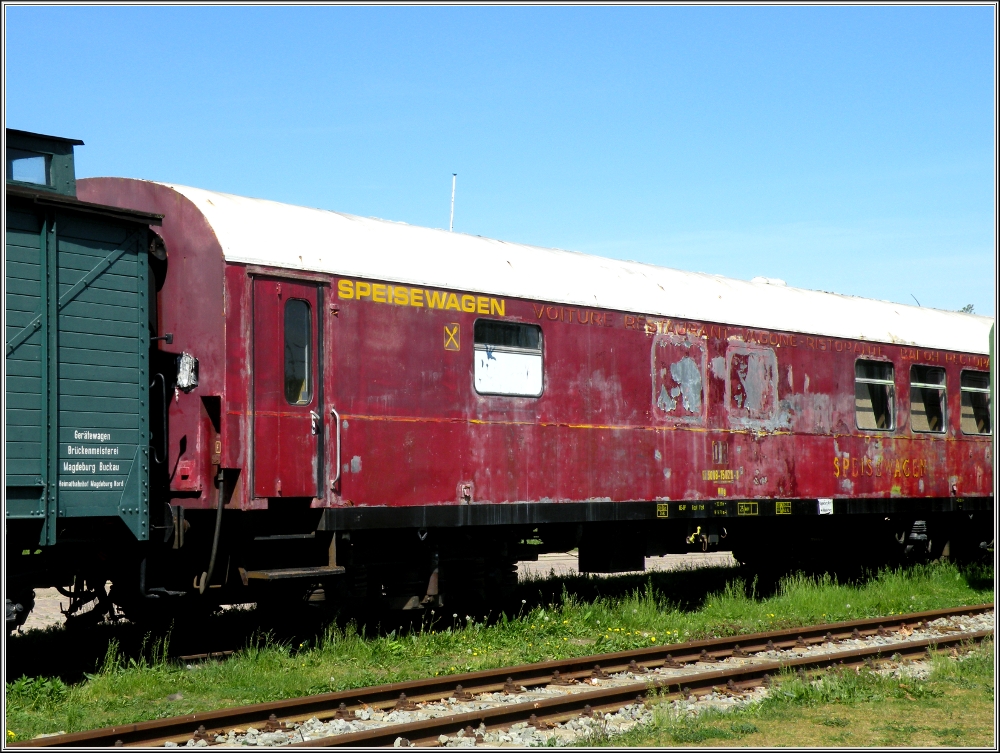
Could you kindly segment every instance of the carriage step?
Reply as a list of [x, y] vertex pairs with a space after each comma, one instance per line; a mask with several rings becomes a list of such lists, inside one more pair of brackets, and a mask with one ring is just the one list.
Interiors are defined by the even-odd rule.
[[267, 581], [299, 579], [313, 579], [342, 574], [346, 571], [343, 566], [323, 566], [319, 567], [290, 568], [246, 571], [247, 579]]

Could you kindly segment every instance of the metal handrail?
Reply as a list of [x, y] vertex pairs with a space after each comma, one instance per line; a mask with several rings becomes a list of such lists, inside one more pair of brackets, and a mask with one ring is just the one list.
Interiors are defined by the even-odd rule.
[[331, 413], [335, 419], [336, 431], [336, 476], [331, 480], [330, 485], [332, 491], [341, 477], [341, 421], [340, 416], [336, 409], [331, 407]]
[[163, 422], [161, 429], [163, 437], [162, 441], [163, 449], [162, 457], [157, 453], [156, 449], [150, 441], [150, 447], [153, 459], [156, 464], [161, 465], [165, 463], [168, 449], [167, 444], [168, 403], [166, 395], [165, 376], [161, 373], [156, 373], [150, 383], [150, 390], [156, 382], [157, 378], [161, 380], [162, 394]]

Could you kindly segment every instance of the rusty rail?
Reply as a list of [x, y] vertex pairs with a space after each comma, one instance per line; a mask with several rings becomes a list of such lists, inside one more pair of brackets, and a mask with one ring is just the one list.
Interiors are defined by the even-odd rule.
[[485, 725], [487, 730], [507, 727], [535, 716], [538, 721], [554, 723], [576, 716], [588, 706], [595, 711], [612, 710], [629, 703], [642, 702], [651, 690], [667, 690], [676, 686], [675, 696], [684, 690], [694, 693], [698, 691], [727, 685], [730, 680], [742, 690], [763, 683], [765, 678], [789, 670], [821, 669], [836, 665], [855, 666], [890, 655], [911, 656], [915, 654], [926, 654], [931, 647], [944, 648], [961, 644], [971, 640], [980, 641], [994, 633], [991, 629], [947, 637], [924, 639], [883, 646], [835, 652], [821, 656], [805, 657], [725, 669], [672, 678], [652, 678], [646, 682], [579, 692], [556, 698], [509, 705], [349, 733], [291, 744], [292, 747], [373, 747], [393, 745], [396, 739], [402, 737], [411, 745], [436, 741], [440, 735], [452, 735], [468, 726]]
[[[624, 671], [633, 662], [647, 668], [695, 662], [707, 658], [717, 659], [774, 648], [780, 649], [851, 637], [870, 636], [905, 625], [993, 611], [993, 603], [908, 614], [725, 637], [604, 654], [402, 682], [187, 715], [30, 740], [9, 745], [15, 747], [102, 747], [118, 745], [162, 745], [164, 741], [185, 742], [200, 725], [213, 729], [264, 725], [271, 714], [284, 721], [303, 721], [314, 716], [324, 720], [334, 717], [342, 703], [350, 709], [366, 706], [383, 709], [393, 707], [402, 692], [413, 702], [437, 700], [454, 695], [456, 683], [472, 694], [500, 691], [508, 680], [527, 687], [549, 684], [557, 672], [563, 677], [575, 679], [589, 677], [596, 663], [609, 673]], [[474, 717], [492, 727], [509, 724], [490, 714], [514, 710], [515, 704], [500, 709], [475, 712]], [[325, 746], [349, 745], [356, 735], [375, 733], [371, 730], [322, 739]], [[930, 643], [945, 647], [969, 638], [968, 634], [959, 638], [943, 637], [923, 640], [923, 652]], [[621, 705], [621, 700], [602, 700], [588, 691], [589, 705], [595, 708], [604, 704]], [[651, 681], [631, 688], [625, 697], [630, 698], [656, 684]], [[683, 683], [691, 688], [696, 677], [719, 674], [714, 672], [686, 676]], [[537, 702], [540, 708], [563, 708], [554, 700]], [[750, 676], [764, 664], [743, 668]], [[602, 690], [617, 699], [619, 688]], [[397, 735], [407, 737], [400, 730], [408, 725], [393, 725]], [[784, 666], [799, 667], [799, 660], [789, 660]], [[804, 660], [822, 662], [824, 657], [809, 657]], [[845, 659], [846, 653], [839, 652], [836, 660]], [[893, 644], [894, 654], [904, 644]], [[775, 673], [773, 668], [760, 674]], [[708, 684], [719, 684], [717, 678]]]

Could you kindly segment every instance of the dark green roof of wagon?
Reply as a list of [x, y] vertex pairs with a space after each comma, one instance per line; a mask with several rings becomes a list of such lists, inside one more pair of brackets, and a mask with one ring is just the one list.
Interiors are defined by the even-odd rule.
[[24, 187], [7, 185], [6, 194], [8, 202], [12, 199], [26, 201], [38, 206], [50, 207], [98, 215], [112, 219], [158, 225], [162, 224], [163, 215], [81, 201], [73, 197], [57, 194], [51, 191], [43, 190], [34, 190]]
[[73, 145], [85, 145], [82, 140], [49, 135], [9, 128], [5, 129], [8, 134], [31, 137], [62, 142]]

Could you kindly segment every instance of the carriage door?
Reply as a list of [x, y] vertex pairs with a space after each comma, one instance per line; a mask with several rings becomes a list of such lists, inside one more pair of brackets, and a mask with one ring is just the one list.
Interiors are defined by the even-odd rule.
[[317, 285], [295, 281], [255, 278], [253, 285], [253, 357], [252, 372], [254, 409], [253, 462], [253, 497], [318, 497], [322, 435], [321, 406], [322, 371], [318, 344], [322, 342], [317, 315], [321, 294]]

